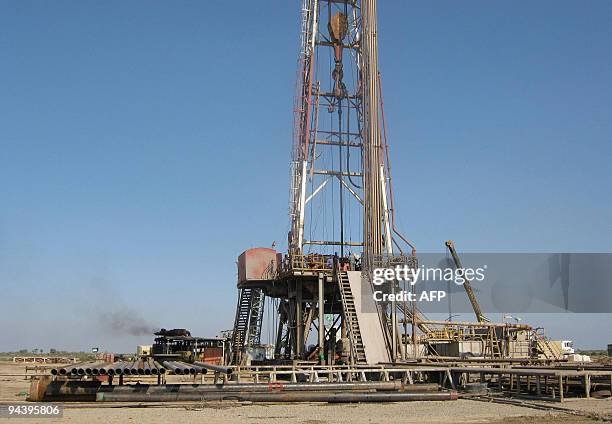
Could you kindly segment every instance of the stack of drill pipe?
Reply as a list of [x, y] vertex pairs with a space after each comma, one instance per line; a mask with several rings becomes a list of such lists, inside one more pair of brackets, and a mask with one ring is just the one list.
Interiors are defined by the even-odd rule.
[[133, 360], [135, 361], [130, 361], [128, 366], [127, 367], [128, 374], [133, 375], [138, 375], [137, 361]]
[[114, 372], [115, 374], [124, 375], [133, 375], [138, 373], [137, 369], [134, 368], [135, 362], [136, 361], [122, 361], [115, 363], [113, 366]]
[[231, 375], [232, 371], [231, 367], [227, 367], [216, 365], [210, 364], [202, 362], [195, 362], [195, 365], [202, 367], [211, 371], [217, 372], [229, 375]]
[[341, 393], [353, 395], [362, 394], [405, 394], [411, 396], [397, 397], [392, 400], [443, 400], [453, 396], [446, 393], [439, 394], [439, 384], [426, 384], [404, 385], [400, 381], [383, 382], [306, 383], [230, 384], [211, 384], [127, 385], [120, 386], [104, 385], [100, 382], [84, 381], [54, 381], [47, 386], [44, 396], [46, 400], [68, 400], [91, 401], [97, 397], [101, 401], [146, 401], [229, 400], [276, 401], [305, 401], [393, 401], [388, 398], [366, 397], [361, 398], [336, 396]]
[[154, 360], [151, 358], [147, 358], [146, 361], [146, 365], [145, 365], [152, 375], [157, 375], [159, 374], [159, 370], [155, 364]]
[[96, 362], [92, 362], [84, 364], [80, 364], [77, 371], [78, 375], [100, 375], [106, 372], [99, 371], [105, 366], [106, 362], [94, 361]]
[[90, 361], [76, 364], [72, 364], [65, 367], [59, 368], [54, 368], [50, 371], [54, 375], [92, 375], [92, 367], [101, 364], [99, 361]]
[[61, 368], [55, 368], [51, 370], [51, 374], [54, 375], [77, 375], [78, 373], [79, 366], [83, 365], [88, 363], [78, 363], [76, 364], [72, 364], [65, 366]]
[[138, 375], [138, 372], [137, 361], [131, 361], [129, 367], [128, 365], [129, 374], [134, 375]]
[[146, 359], [130, 361], [121, 361], [113, 364], [113, 374], [124, 375], [153, 375], [164, 374], [166, 371], [164, 367], [151, 358], [146, 358]]
[[174, 361], [164, 361], [163, 366], [171, 371], [176, 375], [187, 375], [191, 374], [194, 375], [199, 373], [206, 374], [207, 372], [206, 368], [204, 368], [198, 365], [190, 364]]
[[105, 375], [107, 372], [105, 367], [107, 363], [105, 362], [98, 362], [93, 364], [85, 370], [88, 375], [95, 375], [93, 376], [101, 375]]
[[116, 374], [120, 375], [125, 374], [127, 365], [128, 365], [128, 362], [124, 361], [120, 361], [113, 364], [113, 365], [115, 373]]
[[165, 368], [169, 370], [172, 374], [178, 375], [182, 375], [183, 373], [183, 368], [177, 365], [176, 366], [174, 361], [163, 361], [162, 363]]
[[195, 369], [196, 373], [203, 374], [207, 374], [208, 370], [204, 367], [198, 364], [190, 364], [191, 369]]
[[74, 369], [76, 374], [76, 368], [74, 368], [73, 365], [69, 365], [64, 367], [59, 368], [55, 368], [51, 369], [51, 374], [54, 375], [71, 375], [72, 373], [73, 367]]
[[207, 370], [199, 366], [195, 366], [195, 365], [183, 362], [174, 362], [174, 364], [179, 365], [177, 366], [182, 367], [182, 371], [184, 375], [190, 374], [193, 375], [200, 373], [202, 374], [206, 374]]
[[113, 369], [115, 374], [121, 375], [125, 373], [126, 368], [129, 364], [129, 362], [121, 361], [113, 364]]
[[77, 374], [80, 375], [87, 375], [89, 369], [89, 374], [91, 374], [91, 366], [92, 366], [97, 362], [87, 362], [85, 363], [79, 364], [79, 366], [77, 368]]
[[176, 361], [175, 364], [182, 368], [182, 373], [185, 375], [190, 375], [188, 374], [195, 375], [196, 373], [196, 369], [190, 364], [189, 364], [182, 362]]

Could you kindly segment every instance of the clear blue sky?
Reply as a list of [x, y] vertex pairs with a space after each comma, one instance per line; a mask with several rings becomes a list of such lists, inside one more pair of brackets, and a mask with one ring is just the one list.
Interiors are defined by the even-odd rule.
[[[41, 347], [87, 349], [91, 346], [130, 351], [151, 337], [115, 336], [99, 322], [102, 315], [126, 310], [158, 325], [190, 328], [199, 335], [213, 335], [232, 326], [235, 303], [235, 259], [244, 248], [283, 242], [288, 226], [288, 193], [295, 64], [298, 47], [299, 1], [237, 2], [205, 1], [54, 1], [0, 0], [0, 350]], [[612, 2], [607, 0], [449, 1], [379, 1], [380, 63], [391, 143], [397, 209], [402, 228], [422, 251], [443, 251], [443, 241], [452, 237], [461, 251], [610, 252], [612, 205]], [[606, 340], [596, 339], [592, 316], [536, 316], [532, 319], [548, 326], [553, 337], [573, 338], [580, 347], [601, 347], [612, 341], [612, 330], [607, 326]]]

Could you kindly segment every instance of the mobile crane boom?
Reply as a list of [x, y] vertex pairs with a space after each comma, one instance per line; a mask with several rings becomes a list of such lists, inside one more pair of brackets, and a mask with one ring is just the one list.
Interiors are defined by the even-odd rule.
[[[463, 286], [467, 294], [477, 319], [479, 323], [491, 322], [482, 312], [473, 290], [471, 286], [471, 282], [465, 277], [465, 273], [463, 273], [464, 282]], [[451, 255], [456, 266], [457, 270], [464, 270], [452, 240], [447, 240], [445, 244], [449, 251]]]

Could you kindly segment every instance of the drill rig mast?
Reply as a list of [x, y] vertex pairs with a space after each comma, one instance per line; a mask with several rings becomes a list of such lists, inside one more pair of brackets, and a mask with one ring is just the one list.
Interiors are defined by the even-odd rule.
[[[376, 29], [376, 0], [348, 1], [304, 0], [302, 4], [302, 30], [298, 88], [296, 97], [290, 215], [289, 254], [301, 255], [313, 251], [312, 246], [319, 246], [318, 251], [339, 252], [342, 257], [348, 249], [361, 248], [365, 262], [393, 251], [387, 184], [387, 169], [381, 137], [381, 122]], [[323, 50], [331, 50], [329, 62], [324, 59], [329, 53]]]
[[[251, 323], [249, 291], [280, 300], [275, 308], [278, 320], [276, 336], [275, 357], [287, 359], [317, 359], [331, 363], [337, 359], [336, 341], [342, 341], [349, 357], [340, 352], [341, 360], [352, 363], [371, 363], [374, 357], [379, 361], [397, 360], [402, 342], [397, 313], [409, 314], [408, 308], [398, 308], [394, 300], [372, 306], [377, 313], [365, 316], [357, 306], [357, 300], [373, 298], [362, 293], [362, 285], [371, 288], [371, 272], [373, 268], [386, 266], [394, 257], [394, 247], [402, 254], [402, 245], [409, 247], [411, 265], [416, 263], [413, 246], [394, 228], [389, 159], [383, 120], [378, 60], [376, 0], [302, 0], [298, 75], [294, 108], [294, 129], [291, 166], [290, 223], [287, 255], [277, 260], [274, 252], [263, 249], [246, 251], [239, 259], [239, 296], [234, 333], [233, 361], [239, 363], [253, 331], [260, 333]], [[313, 352], [305, 348], [311, 326], [317, 326], [318, 344]], [[334, 323], [325, 327], [324, 315], [331, 316]], [[263, 272], [272, 261], [275, 273]], [[364, 324], [372, 315], [380, 322]], [[385, 353], [371, 351], [380, 344]], [[392, 283], [391, 292], [398, 285]]]

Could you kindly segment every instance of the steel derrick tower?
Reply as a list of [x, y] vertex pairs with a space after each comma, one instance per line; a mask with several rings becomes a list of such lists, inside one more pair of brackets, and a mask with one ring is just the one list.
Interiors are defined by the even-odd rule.
[[[405, 261], [414, 259], [414, 247], [394, 228], [389, 157], [382, 105], [380, 76], [378, 66], [377, 22], [376, 0], [301, 0], [300, 45], [295, 100], [289, 214], [288, 252], [283, 255], [271, 249], [249, 249], [239, 257], [238, 299], [233, 336], [233, 363], [243, 362], [246, 352], [260, 341], [264, 298], [275, 298], [275, 357], [289, 359], [317, 359], [322, 363], [331, 363], [335, 360], [351, 363], [372, 363], [397, 359], [404, 354], [396, 303], [371, 304], [375, 313], [363, 314], [359, 303], [373, 300], [361, 288], [371, 286], [370, 272], [373, 267], [381, 266], [398, 255]], [[316, 328], [317, 342], [313, 350], [306, 346], [314, 337], [311, 328]], [[324, 315], [331, 317], [331, 323], [325, 324]], [[408, 315], [404, 304], [404, 316]]]
[[[304, 254], [310, 252], [336, 252], [343, 256], [346, 251], [359, 251], [367, 261], [393, 251], [388, 185], [388, 164], [385, 160], [385, 146], [383, 142], [377, 48], [376, 2], [371, 0], [355, 1], [330, 1], [304, 0], [302, 4], [301, 39], [295, 112], [294, 141], [292, 164], [290, 252], [294, 254]], [[324, 246], [316, 250], [312, 246]]]

